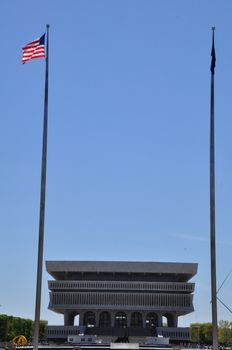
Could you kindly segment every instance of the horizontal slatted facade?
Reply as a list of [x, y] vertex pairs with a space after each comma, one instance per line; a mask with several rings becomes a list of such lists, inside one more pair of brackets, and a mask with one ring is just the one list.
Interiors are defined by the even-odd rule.
[[50, 290], [110, 290], [126, 290], [130, 291], [132, 290], [147, 291], [145, 292], [154, 291], [159, 291], [180, 292], [191, 293], [194, 291], [195, 285], [194, 283], [180, 283], [182, 282], [177, 283], [155, 282], [121, 282], [116, 281], [110, 282], [112, 281], [49, 281], [48, 284]]
[[150, 308], [157, 309], [161, 308], [176, 309], [189, 309], [193, 308], [192, 301], [192, 294], [177, 294], [155, 293], [123, 293], [119, 292], [117, 293], [113, 293], [75, 292], [52, 292], [50, 295], [50, 307], [53, 308], [57, 307], [80, 308], [88, 306], [97, 306], [103, 308], [108, 307], [106, 308], [123, 307], [134, 307], [138, 309], [145, 308]]

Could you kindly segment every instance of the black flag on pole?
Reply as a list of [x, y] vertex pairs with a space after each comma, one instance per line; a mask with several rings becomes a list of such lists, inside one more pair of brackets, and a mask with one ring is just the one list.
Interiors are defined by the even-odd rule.
[[212, 56], [211, 63], [211, 71], [213, 75], [214, 73], [214, 72], [216, 64], [216, 56], [215, 52], [214, 39], [214, 28], [213, 30], [213, 34], [212, 43], [211, 58]]

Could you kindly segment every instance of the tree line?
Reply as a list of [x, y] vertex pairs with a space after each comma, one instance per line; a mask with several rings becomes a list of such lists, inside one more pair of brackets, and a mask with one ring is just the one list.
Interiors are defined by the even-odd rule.
[[[195, 323], [190, 325], [190, 337], [192, 342], [200, 344], [204, 344], [208, 345], [212, 344], [212, 324], [210, 323]], [[228, 321], [226, 321], [220, 320], [218, 324], [218, 340], [220, 344], [224, 344], [227, 345], [232, 344], [232, 322]]]
[[[20, 335], [24, 335], [27, 339], [29, 342], [33, 336], [34, 330], [34, 323], [35, 322], [30, 319], [26, 319], [18, 317], [10, 316], [4, 314], [0, 314], [0, 341], [4, 342], [7, 341], [12, 341], [12, 339], [16, 336]], [[42, 341], [47, 339], [47, 321], [42, 321], [41, 319], [40, 324], [39, 338], [41, 342]]]

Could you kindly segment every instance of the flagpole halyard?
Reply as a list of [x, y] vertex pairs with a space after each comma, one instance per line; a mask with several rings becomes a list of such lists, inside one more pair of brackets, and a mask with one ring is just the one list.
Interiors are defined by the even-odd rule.
[[43, 134], [42, 159], [41, 174], [41, 181], [40, 204], [39, 232], [38, 249], [37, 272], [36, 294], [35, 311], [34, 333], [33, 346], [34, 350], [38, 350], [39, 336], [40, 317], [41, 301], [42, 279], [43, 259], [43, 252], [44, 232], [45, 210], [46, 181], [46, 174], [47, 152], [47, 139], [48, 117], [48, 86], [49, 54], [49, 25], [47, 25], [46, 55], [45, 66], [45, 84], [44, 107], [44, 111]]

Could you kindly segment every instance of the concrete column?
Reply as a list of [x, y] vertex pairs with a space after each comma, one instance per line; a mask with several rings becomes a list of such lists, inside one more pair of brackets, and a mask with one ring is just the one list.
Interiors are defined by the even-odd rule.
[[72, 326], [74, 325], [74, 321], [75, 313], [74, 313], [70, 311], [66, 310], [64, 314], [64, 325], [67, 326]]
[[162, 314], [158, 314], [158, 327], [163, 327], [162, 316]]
[[100, 313], [101, 312], [97, 311], [95, 313], [95, 326], [98, 327], [99, 327], [99, 317]]
[[127, 326], [129, 329], [131, 322], [131, 312], [125, 312], [127, 317]]
[[166, 314], [167, 320], [167, 326], [170, 327], [177, 327], [177, 317], [176, 313], [169, 313], [171, 314]]
[[114, 328], [115, 326], [115, 312], [110, 312], [111, 316], [111, 327]]
[[83, 320], [84, 322], [83, 317], [84, 317], [83, 312], [80, 312], [79, 315], [79, 326], [83, 326]]
[[167, 327], [173, 327], [173, 321], [172, 323], [173, 319], [173, 315], [172, 314], [168, 314], [167, 317]]
[[176, 327], [178, 327], [178, 315], [174, 316], [176, 317], [176, 322], [175, 320], [176, 324]]
[[142, 318], [143, 328], [146, 328], [146, 313], [142, 313]]
[[173, 325], [171, 326], [177, 328], [178, 326], [178, 318], [176, 314], [173, 314], [172, 317], [172, 323]]
[[68, 313], [66, 310], [64, 313], [64, 326], [67, 326], [68, 324]]

